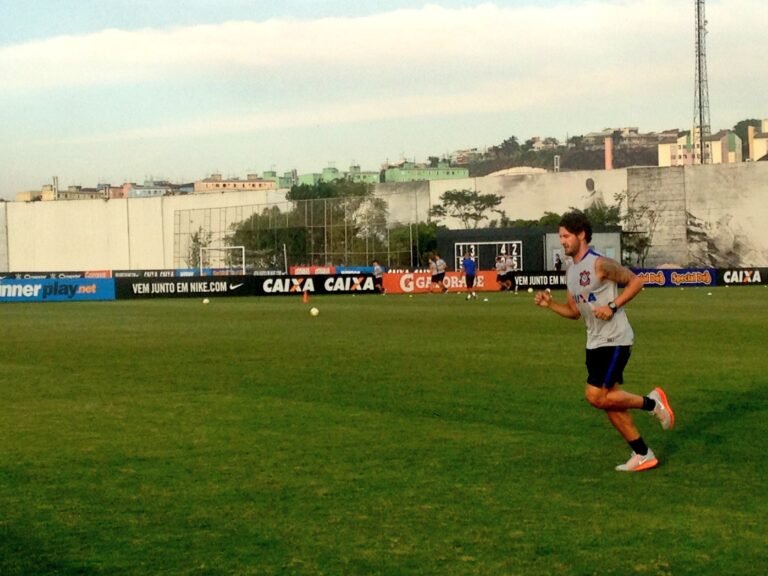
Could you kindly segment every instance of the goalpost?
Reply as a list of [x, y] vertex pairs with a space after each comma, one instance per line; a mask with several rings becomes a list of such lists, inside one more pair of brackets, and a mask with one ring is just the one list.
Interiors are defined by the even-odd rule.
[[[231, 246], [205, 247], [201, 246], [199, 253], [199, 271], [201, 276], [203, 276], [207, 261], [209, 267], [230, 268], [230, 269], [239, 268], [241, 276], [246, 274], [245, 250], [245, 246]], [[237, 262], [237, 256], [239, 256], [239, 262]]]

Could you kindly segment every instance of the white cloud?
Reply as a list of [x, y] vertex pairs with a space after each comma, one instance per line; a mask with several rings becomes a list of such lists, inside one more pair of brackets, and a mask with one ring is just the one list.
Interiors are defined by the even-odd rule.
[[[133, 84], [197, 73], [202, 80], [224, 74], [306, 70], [321, 68], [331, 76], [355, 73], [398, 73], [408, 77], [411, 69], [423, 70], [431, 66], [461, 70], [496, 68], [511, 71], [548, 69], [586, 57], [598, 65], [603, 58], [610, 62], [617, 49], [622, 55], [645, 44], [666, 44], [688, 35], [687, 12], [680, 3], [644, 0], [622, 5], [597, 2], [550, 7], [502, 8], [489, 4], [463, 9], [448, 9], [430, 5], [418, 10], [402, 10], [359, 18], [328, 18], [311, 21], [273, 20], [262, 22], [239, 22], [169, 29], [119, 30], [113, 29], [82, 36], [65, 36], [0, 48], [0, 73], [5, 80], [0, 90], [29, 90], [109, 84]], [[651, 30], [655, 39], [646, 41]]]
[[186, 120], [154, 127], [91, 135], [71, 140], [72, 143], [86, 143], [133, 140], [160, 139], [255, 132], [265, 130], [327, 126], [343, 123], [360, 123], [372, 121], [449, 116], [476, 112], [480, 101], [485, 112], [513, 111], [544, 103], [560, 97], [560, 93], [537, 81], [515, 82], [502, 81], [484, 86], [476, 86], [468, 91], [453, 95], [399, 96], [384, 98], [374, 98], [324, 105], [318, 105], [296, 110], [275, 111], [248, 114], [226, 115]]
[[[323, 141], [321, 155], [333, 145], [339, 154], [360, 155], [345, 148], [351, 125], [375, 125], [375, 133], [366, 135], [371, 156], [409, 148], [408, 121], [418, 120], [422, 149], [432, 153], [455, 141], [457, 146], [496, 143], [512, 134], [521, 137], [582, 133], [607, 127], [638, 126], [644, 131], [687, 126], [693, 109], [693, 3], [688, 0], [595, 0], [511, 7], [490, 3], [459, 10], [432, 6], [357, 17], [228, 22], [223, 24], [132, 30], [112, 29], [81, 36], [66, 36], [0, 47], [0, 96], [4, 104], [0, 117], [6, 127], [4, 145], [11, 150], [35, 150], [38, 143], [59, 151], [74, 143], [82, 156], [96, 150], [104, 159], [115, 147], [100, 144], [126, 142], [137, 165], [145, 162], [143, 141], [152, 140], [164, 151], [184, 150], [194, 136], [244, 135], [231, 141], [262, 142], [261, 155], [273, 154], [270, 140], [303, 138], [296, 129], [322, 127], [314, 137]], [[768, 24], [765, 0], [711, 0], [707, 7], [709, 22], [709, 70], [713, 126], [726, 128], [742, 118], [768, 115], [764, 95], [768, 89], [768, 71], [754, 58]], [[214, 141], [220, 143], [221, 155], [236, 155], [221, 139], [198, 139], [195, 146], [210, 155]], [[64, 114], [54, 106], [60, 94], [73, 109]], [[176, 86], [186, 89], [189, 103], [176, 101]], [[34, 117], [23, 116], [30, 100], [36, 102]], [[457, 135], [451, 127], [458, 122], [465, 130]], [[144, 117], [142, 106], [153, 107], [153, 114]], [[302, 142], [290, 141], [284, 147], [293, 150]], [[52, 135], [43, 143], [38, 135]]]

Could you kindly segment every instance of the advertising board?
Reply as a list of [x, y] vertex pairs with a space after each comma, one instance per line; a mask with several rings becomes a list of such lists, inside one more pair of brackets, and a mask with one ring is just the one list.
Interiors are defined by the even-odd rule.
[[7, 278], [0, 279], [0, 302], [43, 302], [111, 300], [115, 300], [115, 284], [113, 279], [105, 278]]

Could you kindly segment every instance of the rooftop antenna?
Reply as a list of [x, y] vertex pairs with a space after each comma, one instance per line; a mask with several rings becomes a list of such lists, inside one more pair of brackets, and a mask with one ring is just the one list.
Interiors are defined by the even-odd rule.
[[[706, 32], [707, 21], [705, 15], [705, 0], [695, 0], [696, 4], [696, 59], [695, 82], [694, 125], [694, 140], [698, 127], [699, 149], [699, 164], [707, 164], [708, 158], [705, 150], [705, 141], [710, 135], [710, 116], [706, 56]], [[694, 164], [696, 156], [694, 152]]]

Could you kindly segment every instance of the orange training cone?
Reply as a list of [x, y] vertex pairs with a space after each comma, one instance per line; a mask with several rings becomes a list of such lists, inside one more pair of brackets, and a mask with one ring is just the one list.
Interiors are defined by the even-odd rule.
[[308, 291], [304, 291], [303, 294], [303, 301], [304, 303], [308, 303], [309, 301], [309, 295]]

